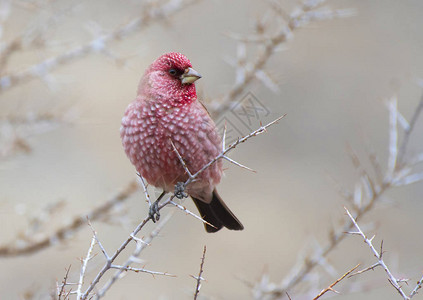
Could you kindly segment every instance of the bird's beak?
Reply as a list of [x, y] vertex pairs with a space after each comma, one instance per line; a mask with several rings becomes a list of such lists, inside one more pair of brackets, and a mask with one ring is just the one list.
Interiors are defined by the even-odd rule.
[[182, 84], [189, 84], [194, 83], [194, 82], [202, 77], [197, 71], [192, 68], [188, 67], [190, 68], [185, 69], [185, 71], [180, 77]]

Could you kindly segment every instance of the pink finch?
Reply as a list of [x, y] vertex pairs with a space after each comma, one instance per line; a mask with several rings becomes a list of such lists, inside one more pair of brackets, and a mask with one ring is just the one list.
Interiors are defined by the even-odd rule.
[[[182, 53], [166, 53], [152, 63], [146, 71], [140, 82], [136, 99], [129, 105], [122, 120], [121, 135], [123, 147], [128, 157], [139, 173], [149, 184], [162, 189], [164, 193], [174, 191], [177, 184], [186, 181], [189, 177], [178, 156], [178, 152], [193, 175], [220, 153], [222, 145], [214, 123], [204, 106], [198, 101], [194, 82], [200, 78], [200, 74], [193, 69], [190, 61]], [[214, 187], [220, 182], [222, 174], [222, 161], [218, 160], [198, 175], [196, 179], [185, 187], [185, 192], [191, 196], [203, 219], [215, 227], [205, 224], [206, 232], [215, 232], [220, 230], [223, 226], [233, 230], [242, 230], [243, 226], [221, 199]], [[153, 211], [152, 216], [154, 222], [157, 211]]]

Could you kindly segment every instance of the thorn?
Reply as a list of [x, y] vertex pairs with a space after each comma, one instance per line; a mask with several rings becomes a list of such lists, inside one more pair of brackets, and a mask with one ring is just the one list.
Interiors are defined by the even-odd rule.
[[222, 141], [222, 151], [225, 151], [226, 147], [226, 135], [227, 127], [226, 122], [225, 122], [223, 134]]
[[241, 164], [230, 158], [226, 156], [223, 156], [223, 158], [236, 165], [240, 167], [248, 170], [252, 172], [257, 173], [256, 171], [246, 166]]

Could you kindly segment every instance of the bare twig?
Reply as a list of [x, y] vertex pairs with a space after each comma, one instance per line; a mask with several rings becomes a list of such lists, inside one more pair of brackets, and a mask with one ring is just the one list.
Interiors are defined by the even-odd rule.
[[175, 146], [171, 139], [169, 139], [169, 143], [170, 142], [173, 149], [177, 155], [179, 160], [185, 171], [188, 175], [190, 177], [192, 177], [193, 176], [189, 169], [188, 168], [184, 160]]
[[204, 263], [205, 261], [206, 250], [206, 246], [204, 246], [203, 253], [201, 260], [200, 269], [198, 276], [194, 276], [190, 275], [196, 280], [196, 287], [194, 295], [194, 300], [197, 300], [200, 290], [201, 286], [201, 281], [205, 279], [202, 276]]
[[194, 174], [190, 176], [186, 182], [184, 184], [185, 187], [196, 179], [197, 176], [213, 164], [220, 159], [222, 159], [229, 152], [235, 148], [240, 144], [243, 143], [251, 138], [261, 134], [267, 131], [268, 130], [266, 129], [275, 124], [282, 119], [282, 118], [286, 116], [284, 115], [267, 124], [262, 126], [256, 130], [245, 136], [241, 138], [237, 138], [239, 139], [230, 145], [212, 160], [201, 168], [201, 169]]
[[[151, 220], [151, 216], [148, 216], [138, 225], [123, 243], [115, 252], [112, 256], [108, 256], [104, 251], [106, 258], [106, 263], [94, 279], [80, 299], [86, 299], [100, 280], [109, 269], [111, 269], [114, 261], [131, 241], [132, 241], [138, 232]], [[273, 125], [283, 118], [283, 115], [275, 120], [259, 128], [230, 145], [202, 168], [194, 174], [191, 174], [184, 184], [186, 186], [195, 180], [197, 176], [230, 151], [240, 144], [257, 135], [266, 132], [267, 128]], [[120, 269], [96, 295], [97, 298], [102, 297], [105, 293], [118, 278], [122, 271]], [[191, 215], [193, 215], [207, 224], [206, 222], [194, 214], [189, 212], [186, 208], [182, 208], [173, 201], [174, 195], [171, 196], [171, 197], [159, 205], [159, 211], [165, 206], [171, 203]], [[136, 244], [139, 245], [140, 249], [138, 253], [150, 242], [145, 240], [142, 244]], [[125, 269], [133, 261], [129, 260], [123, 266]], [[151, 240], [155, 235], [150, 235]], [[134, 253], [132, 256], [136, 256]]]
[[77, 300], [80, 300], [82, 295], [82, 288], [84, 281], [86, 269], [89, 261], [92, 257], [92, 253], [94, 246], [96, 242], [96, 237], [97, 236], [93, 235], [90, 246], [87, 253], [86, 257], [82, 260], [82, 265], [80, 273], [80, 276], [77, 289]]
[[152, 203], [150, 197], [147, 187], [147, 184], [145, 182], [143, 177], [139, 174], [137, 174], [139, 177], [142, 184], [143, 190], [145, 194], [146, 198], [147, 203], [148, 201], [149, 207], [151, 207]]
[[[91, 296], [93, 290], [107, 271], [113, 268], [117, 268], [117, 265], [113, 264], [116, 259], [131, 241], [135, 240], [137, 243], [136, 249], [129, 259], [123, 264], [110, 280], [103, 286], [95, 296], [96, 299], [101, 298], [120, 276], [123, 271], [133, 270], [137, 270], [140, 272], [145, 269], [132, 269], [128, 267], [140, 253], [151, 241], [158, 233], [164, 225], [166, 220], [160, 223], [160, 226], [156, 227], [156, 230], [151, 233], [149, 237], [141, 242], [134, 236], [151, 220], [151, 216], [149, 215], [135, 228], [129, 236], [115, 252], [112, 256], [109, 256], [99, 242], [94, 230], [94, 235], [93, 239], [97, 240], [102, 250], [106, 260], [106, 262], [93, 280], [90, 285], [82, 295], [80, 299], [84, 300]], [[186, 186], [191, 182], [193, 182], [199, 174], [205, 170], [231, 150], [241, 143], [245, 142], [249, 139], [262, 133], [266, 132], [267, 128], [278, 122], [283, 116], [263, 126], [233, 143], [225, 149], [217, 156], [194, 174], [189, 173], [190, 176], [184, 184]], [[165, 206], [171, 203], [177, 207], [201, 220], [207, 224], [204, 220], [172, 201], [175, 195], [172, 195], [171, 197], [159, 205], [158, 209], [160, 210]], [[168, 273], [163, 273], [157, 272], [157, 274], [166, 274]]]
[[223, 156], [224, 159], [237, 166], [252, 172], [256, 173], [256, 171], [234, 160], [227, 156]]
[[409, 123], [409, 126], [403, 131], [405, 132], [403, 137], [402, 144], [399, 150], [399, 155], [398, 153], [399, 159], [400, 167], [403, 167], [403, 164], [406, 164], [404, 160], [407, 153], [407, 147], [410, 136], [421, 113], [423, 109], [423, 95], [422, 95], [418, 104]]
[[[423, 181], [423, 177], [418, 174], [407, 175], [420, 160], [416, 160], [407, 164], [407, 165], [395, 163], [396, 167], [393, 173], [387, 171], [384, 176], [377, 175], [375, 180], [371, 178], [361, 165], [360, 161], [355, 157], [353, 157], [354, 164], [358, 169], [361, 175], [358, 184], [362, 187], [357, 189], [353, 199], [355, 218], [357, 222], [372, 210], [385, 193], [393, 187], [407, 184], [418, 181]], [[279, 287], [273, 289], [275, 295], [283, 294], [284, 291], [289, 290], [298, 285], [315, 267], [319, 265], [323, 258], [328, 256], [346, 237], [345, 232], [350, 232], [354, 227], [354, 223], [348, 219], [341, 225], [339, 230], [331, 230], [330, 235], [329, 242], [310, 257], [307, 257], [298, 267], [293, 268], [291, 273]], [[406, 149], [409, 139], [403, 139], [401, 143], [393, 142], [398, 133], [392, 133], [392, 131], [398, 131], [398, 126], [393, 126], [390, 123], [390, 145], [396, 145], [401, 149]], [[398, 157], [390, 158], [391, 169], [395, 162], [401, 162], [405, 161], [406, 152], [392, 149], [391, 154], [393, 153]], [[413, 125], [416, 121], [419, 113], [415, 113], [413, 117]], [[420, 111], [422, 106], [421, 101], [416, 109]], [[391, 116], [390, 122], [397, 124]], [[351, 200], [347, 194], [345, 197], [351, 203]], [[410, 126], [410, 134], [415, 125]], [[361, 193], [362, 188], [367, 193]], [[398, 112], [393, 114], [398, 116]]]
[[[96, 286], [107, 271], [114, 267], [113, 263], [120, 254], [132, 240], [134, 240], [135, 235], [144, 227], [151, 218], [149, 215], [148, 217], [141, 222], [132, 232], [129, 236], [115, 252], [109, 259], [107, 259], [105, 264], [96, 276], [84, 293], [81, 298], [83, 300], [90, 298], [91, 293]], [[169, 215], [163, 219], [150, 234], [147, 238], [145, 238], [143, 243], [137, 241], [137, 246], [133, 254], [123, 266], [123, 268], [120, 268], [113, 276], [99, 291], [95, 296], [95, 299], [98, 299], [105, 295], [108, 290], [119, 277], [122, 272], [127, 270], [127, 269], [132, 262], [132, 256], [134, 257], [138, 256], [143, 249], [155, 238], [166, 223], [170, 218], [171, 215]], [[158, 209], [161, 210], [165, 205], [169, 203], [173, 197], [171, 198], [160, 205]]]
[[423, 284], [423, 277], [417, 282], [416, 286], [410, 294], [409, 297], [410, 299], [417, 294], [419, 289], [421, 289], [421, 288]]
[[358, 234], [363, 238], [365, 243], [369, 246], [373, 254], [376, 258], [378, 262], [378, 263], [385, 271], [388, 277], [388, 279], [391, 284], [398, 292], [403, 298], [407, 300], [410, 299], [405, 293], [402, 289], [402, 288], [399, 284], [400, 280], [396, 279], [386, 264], [383, 259], [383, 255], [382, 244], [381, 245], [381, 249], [379, 253], [374, 247], [372, 243], [374, 236], [370, 239], [368, 239], [359, 226], [357, 222], [351, 214], [346, 207], [344, 207], [346, 211], [347, 214], [357, 230]]
[[163, 272], [153, 271], [143, 268], [136, 268], [127, 266], [117, 265], [111, 265], [112, 270], [113, 269], [117, 269], [123, 271], [132, 271], [136, 273], [146, 273], [150, 274], [154, 276], [156, 275], [160, 275], [172, 277], [176, 277], [177, 276], [166, 272]]
[[107, 260], [111, 259], [110, 258], [110, 257], [102, 244], [98, 238], [97, 233], [94, 229], [90, 221], [88, 219], [88, 224], [90, 227], [93, 233], [93, 237], [95, 240], [97, 244], [100, 248], [102, 252], [106, 259]]
[[396, 169], [398, 154], [398, 128], [397, 123], [398, 117], [397, 98], [393, 97], [388, 104], [390, 114], [389, 143], [389, 148], [388, 171], [388, 175], [387, 179], [390, 180], [394, 173]]
[[58, 300], [65, 299], [67, 299], [70, 291], [67, 293], [66, 294], [65, 287], [67, 285], [67, 281], [68, 279], [69, 273], [71, 266], [69, 266], [66, 270], [66, 272], [64, 278], [63, 278], [61, 286], [59, 291], [58, 292], [57, 297], [58, 295]]
[[[368, 271], [373, 270], [377, 267], [381, 265], [378, 262], [362, 270], [360, 270], [352, 274], [351, 274], [348, 276], [349, 278], [354, 276], [362, 274]], [[356, 233], [359, 235], [361, 235], [358, 232]]]
[[323, 295], [329, 291], [331, 291], [337, 293], [338, 293], [337, 291], [333, 289], [333, 287], [350, 274], [359, 267], [360, 264], [357, 264], [357, 265], [345, 273], [339, 278], [326, 288], [319, 293], [313, 300], [317, 300], [318, 299]]
[[179, 204], [173, 201], [170, 201], [170, 204], [174, 205], [174, 206], [188, 214], [201, 221], [205, 224], [206, 224], [214, 228], [217, 228], [214, 225], [206, 221], [199, 216], [187, 209], [186, 207]]

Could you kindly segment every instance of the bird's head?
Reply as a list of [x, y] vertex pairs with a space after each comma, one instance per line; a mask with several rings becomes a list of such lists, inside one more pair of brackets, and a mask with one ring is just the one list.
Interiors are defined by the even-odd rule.
[[171, 52], [163, 55], [154, 61], [146, 71], [139, 87], [139, 93], [147, 93], [151, 96], [159, 95], [157, 96], [164, 101], [172, 102], [171, 105], [175, 105], [189, 103], [196, 100], [196, 92], [194, 82], [202, 77], [200, 74], [192, 68], [192, 64], [187, 57], [180, 53], [175, 52]]

